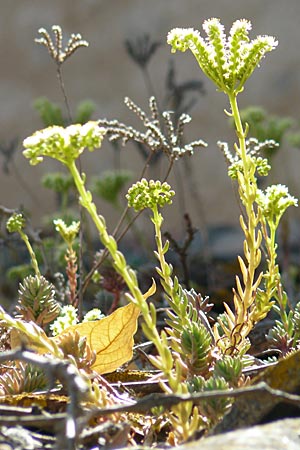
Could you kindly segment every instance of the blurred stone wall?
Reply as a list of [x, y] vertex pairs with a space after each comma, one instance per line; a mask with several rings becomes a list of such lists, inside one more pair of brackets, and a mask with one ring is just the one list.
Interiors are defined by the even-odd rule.
[[[55, 209], [54, 195], [40, 187], [39, 178], [48, 171], [56, 170], [60, 167], [50, 160], [35, 168], [30, 167], [21, 154], [23, 139], [42, 125], [32, 106], [33, 100], [40, 96], [46, 96], [53, 101], [63, 103], [56, 77], [55, 67], [44, 48], [33, 42], [40, 27], [50, 29], [53, 24], [61, 25], [66, 35], [78, 31], [90, 44], [89, 48], [79, 50], [63, 67], [66, 90], [72, 109], [83, 99], [92, 99], [98, 106], [95, 118], [102, 117], [115, 118], [138, 127], [139, 123], [123, 104], [123, 97], [128, 96], [141, 106], [147, 109], [148, 90], [140, 71], [129, 58], [124, 47], [124, 40], [146, 32], [162, 43], [148, 67], [157, 98], [163, 99], [166, 69], [172, 57], [179, 82], [194, 78], [204, 80], [205, 95], [200, 97], [192, 112], [193, 121], [186, 129], [187, 141], [202, 138], [208, 142], [208, 148], [200, 151], [185, 165], [179, 162], [170, 181], [177, 193], [175, 207], [167, 212], [172, 220], [168, 227], [176, 229], [185, 210], [191, 213], [195, 226], [238, 223], [238, 207], [232, 184], [228, 179], [224, 159], [216, 145], [217, 140], [234, 141], [234, 133], [229, 127], [223, 110], [228, 107], [225, 96], [217, 92], [212, 84], [202, 76], [191, 53], [170, 55], [170, 48], [166, 44], [166, 35], [171, 28], [178, 26], [200, 28], [204, 18], [219, 17], [228, 29], [236, 18], [249, 18], [253, 24], [253, 34], [272, 34], [279, 40], [278, 49], [268, 55], [247, 85], [246, 92], [240, 96], [240, 106], [261, 105], [274, 114], [290, 115], [298, 120], [300, 93], [300, 29], [299, 24], [300, 4], [298, 0], [54, 0], [0, 0], [0, 143], [5, 145], [15, 138], [19, 138], [19, 152], [10, 168], [10, 174], [0, 173], [0, 204], [12, 208], [22, 205], [32, 212], [34, 223], [38, 224], [42, 215]], [[272, 182], [287, 182], [295, 196], [300, 192], [299, 170], [300, 164], [300, 152], [285, 146], [275, 158]], [[98, 173], [114, 166], [114, 154], [110, 145], [105, 143], [102, 149], [83, 157], [83, 168], [89, 174]], [[144, 161], [131, 145], [121, 152], [121, 166], [140, 173]], [[118, 216], [105, 205], [100, 205], [112, 226]], [[165, 166], [159, 165], [150, 170], [150, 176], [156, 177], [164, 174]]]

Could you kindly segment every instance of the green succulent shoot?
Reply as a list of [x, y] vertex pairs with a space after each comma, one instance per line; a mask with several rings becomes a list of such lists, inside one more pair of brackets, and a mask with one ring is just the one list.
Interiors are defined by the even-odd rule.
[[56, 319], [60, 312], [61, 307], [55, 298], [55, 288], [51, 283], [42, 276], [27, 276], [19, 286], [18, 294], [19, 298], [16, 308], [19, 317], [26, 321], [34, 321], [35, 323], [43, 328]]
[[167, 41], [172, 47], [172, 52], [191, 50], [203, 72], [217, 85], [219, 89], [227, 94], [232, 93], [237, 93], [242, 91], [246, 82], [267, 52], [269, 52], [277, 46], [277, 42], [273, 36], [259, 36], [251, 41], [248, 35], [251, 29], [251, 25], [250, 21], [243, 19], [234, 22], [227, 38], [224, 31], [224, 27], [217, 18], [212, 18], [203, 22], [203, 28], [207, 35], [205, 40], [198, 31], [191, 28], [176, 28], [170, 31], [168, 35]]

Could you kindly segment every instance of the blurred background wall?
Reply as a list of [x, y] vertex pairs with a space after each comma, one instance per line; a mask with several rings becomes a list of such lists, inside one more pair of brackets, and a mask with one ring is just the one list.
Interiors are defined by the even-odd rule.
[[[22, 155], [22, 139], [43, 126], [32, 104], [37, 97], [45, 96], [63, 106], [63, 101], [56, 77], [56, 69], [45, 48], [34, 43], [40, 26], [50, 30], [52, 25], [59, 24], [66, 35], [79, 32], [91, 45], [86, 49], [81, 49], [63, 65], [63, 72], [66, 90], [72, 109], [80, 100], [91, 99], [98, 105], [94, 118], [116, 118], [123, 122], [140, 127], [139, 123], [122, 101], [127, 95], [143, 108], [147, 110], [149, 93], [141, 72], [128, 56], [124, 44], [125, 39], [136, 37], [145, 32], [162, 43], [148, 66], [157, 99], [164, 98], [165, 78], [170, 58], [175, 65], [178, 83], [190, 79], [203, 80], [205, 94], [200, 96], [191, 113], [193, 121], [186, 129], [186, 141], [203, 138], [208, 144], [208, 148], [197, 152], [187, 167], [180, 162], [170, 181], [177, 193], [175, 207], [167, 213], [172, 218], [167, 227], [176, 232], [186, 209], [191, 214], [194, 226], [227, 224], [236, 226], [238, 222], [238, 207], [233, 187], [227, 176], [225, 161], [216, 144], [217, 140], [225, 140], [233, 144], [235, 137], [223, 110], [228, 107], [225, 96], [217, 92], [211, 82], [203, 77], [191, 53], [171, 55], [166, 39], [167, 32], [174, 27], [193, 27], [199, 29], [206, 18], [219, 17], [228, 30], [234, 20], [240, 18], [251, 19], [253, 26], [252, 36], [259, 34], [273, 34], [279, 41], [278, 49], [268, 55], [247, 85], [246, 92], [240, 95], [240, 106], [261, 105], [271, 113], [299, 118], [300, 84], [300, 2], [296, 0], [49, 0], [0, 0], [0, 145], [6, 145], [16, 137], [19, 141], [19, 150], [7, 174], [0, 170], [0, 204], [11, 209], [22, 205], [31, 212], [34, 223], [38, 225], [42, 215], [55, 209], [54, 194], [40, 187], [39, 179], [46, 172], [59, 169], [57, 165], [50, 160], [32, 169]], [[293, 194], [298, 196], [300, 192], [299, 170], [300, 166], [300, 151], [285, 145], [275, 157], [271, 181], [288, 183]], [[115, 154], [107, 141], [99, 151], [83, 156], [83, 168], [89, 174], [94, 174], [113, 167]], [[139, 173], [144, 163], [134, 147], [129, 146], [121, 152], [121, 166]], [[118, 216], [103, 204], [104, 214], [109, 214], [108, 222], [112, 227]], [[156, 166], [150, 170], [150, 177], [160, 176], [164, 167]]]

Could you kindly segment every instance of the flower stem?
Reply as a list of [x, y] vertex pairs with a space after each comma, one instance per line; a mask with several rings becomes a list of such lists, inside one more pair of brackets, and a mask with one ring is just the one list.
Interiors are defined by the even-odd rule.
[[35, 272], [36, 276], [40, 277], [41, 276], [36, 257], [35, 253], [31, 245], [27, 235], [21, 230], [19, 230], [19, 233], [27, 248], [30, 255], [31, 260], [33, 268]]
[[226, 345], [226, 351], [232, 353], [239, 351], [243, 348], [246, 337], [253, 327], [252, 318], [257, 287], [260, 281], [261, 275], [259, 275], [255, 281], [256, 271], [261, 259], [260, 245], [261, 241], [261, 232], [256, 230], [259, 223], [258, 214], [255, 212], [254, 205], [256, 197], [257, 185], [255, 175], [255, 165], [246, 150], [246, 136], [247, 132], [243, 127], [237, 102], [237, 95], [234, 93], [228, 93], [232, 114], [234, 120], [239, 143], [236, 147], [236, 151], [242, 162], [242, 169], [238, 176], [239, 190], [240, 197], [245, 208], [246, 218], [240, 217], [241, 226], [245, 235], [244, 250], [246, 265], [241, 258], [240, 261], [244, 284], [244, 288], [237, 278], [237, 288], [234, 293], [235, 298], [234, 302], [236, 310], [234, 316], [234, 322], [230, 328], [230, 332], [226, 334], [229, 341]]

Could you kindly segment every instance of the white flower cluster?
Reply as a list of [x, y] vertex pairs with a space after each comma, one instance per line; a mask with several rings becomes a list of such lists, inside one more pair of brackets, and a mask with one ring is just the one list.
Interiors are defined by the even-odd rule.
[[74, 241], [80, 229], [80, 222], [78, 221], [73, 221], [68, 227], [62, 219], [55, 219], [53, 222], [55, 226], [56, 231], [58, 231], [66, 243], [71, 245]]
[[241, 92], [245, 83], [266, 53], [272, 50], [277, 46], [277, 42], [273, 36], [259, 36], [255, 39], [250, 41], [248, 34], [251, 29], [251, 23], [244, 19], [234, 21], [227, 40], [223, 26], [219, 19], [213, 18], [204, 22], [203, 28], [207, 35], [206, 39], [202, 38], [199, 31], [190, 28], [184, 29], [180, 28], [176, 28], [170, 31], [167, 38], [167, 42], [172, 46], [172, 52], [183, 51], [190, 49], [196, 58], [203, 72], [216, 83], [220, 90], [228, 94], [234, 92], [236, 93]]
[[77, 310], [74, 306], [70, 305], [67, 305], [61, 308], [60, 314], [57, 318], [50, 326], [53, 336], [55, 336], [59, 334], [69, 327], [78, 323]]
[[93, 309], [87, 312], [84, 317], [82, 322], [86, 322], [99, 320], [105, 317], [105, 316], [101, 311], [101, 310], [97, 308], [93, 308]]
[[256, 201], [262, 211], [263, 216], [265, 217], [269, 224], [273, 224], [277, 227], [281, 217], [289, 206], [298, 206], [298, 201], [296, 198], [289, 194], [287, 186], [280, 184], [268, 186], [265, 191], [258, 189]]
[[45, 129], [36, 132], [31, 136], [25, 139], [23, 143], [26, 150], [23, 151], [24, 156], [29, 159], [31, 164], [35, 165], [43, 161], [43, 157], [46, 156], [56, 159], [66, 165], [78, 158], [86, 147], [91, 151], [101, 146], [102, 140], [106, 132], [104, 128], [98, 126], [98, 121], [90, 121], [83, 125], [78, 124], [71, 125], [65, 128], [60, 126], [51, 126]]

